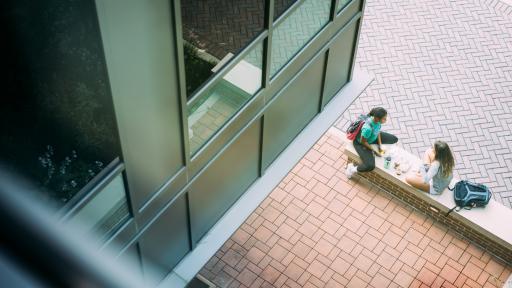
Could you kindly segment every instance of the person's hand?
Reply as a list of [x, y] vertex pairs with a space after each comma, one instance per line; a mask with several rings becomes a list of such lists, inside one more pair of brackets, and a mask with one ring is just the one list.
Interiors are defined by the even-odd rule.
[[376, 156], [381, 157], [382, 157], [384, 153], [383, 150], [378, 151], [378, 150], [373, 149], [373, 153], [374, 152]]
[[386, 150], [382, 149], [382, 145], [378, 143], [377, 142], [378, 152], [382, 155], [386, 152], [384, 151]]

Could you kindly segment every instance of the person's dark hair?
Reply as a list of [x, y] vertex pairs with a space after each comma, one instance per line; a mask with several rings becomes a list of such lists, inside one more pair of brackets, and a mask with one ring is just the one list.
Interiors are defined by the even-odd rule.
[[454, 158], [450, 149], [447, 143], [443, 141], [437, 141], [434, 143], [435, 159], [435, 160], [439, 161], [441, 167], [442, 177], [446, 177], [452, 174], [453, 169], [454, 165]]
[[371, 110], [368, 114], [368, 116], [372, 116], [380, 119], [386, 116], [387, 114], [387, 110], [382, 107], [376, 107], [372, 109]]

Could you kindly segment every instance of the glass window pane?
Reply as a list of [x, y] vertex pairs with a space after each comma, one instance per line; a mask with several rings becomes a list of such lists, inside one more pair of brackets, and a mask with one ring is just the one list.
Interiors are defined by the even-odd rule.
[[339, 12], [350, 2], [352, 1], [350, 0], [339, 0], [337, 10]]
[[274, 29], [272, 36], [272, 44], [270, 74], [272, 78], [293, 56], [304, 47], [329, 20], [329, 13], [331, 0], [306, 0]]
[[89, 233], [103, 239], [106, 235], [110, 235], [122, 222], [129, 217], [129, 212], [125, 192], [122, 173], [115, 178], [100, 192], [74, 215], [68, 221], [68, 223], [75, 227], [81, 227], [84, 234]]
[[4, 63], [3, 91], [0, 105], [0, 161], [38, 186], [47, 198], [56, 201], [59, 206], [64, 205], [107, 165], [120, 155], [117, 129], [103, 50], [94, 1], [75, 1], [65, 2], [53, 0], [35, 2], [27, 0], [5, 1], [3, 13], [7, 29], [3, 55]]
[[265, 0], [239, 0], [235, 1], [217, 0], [188, 0], [181, 2], [184, 48], [185, 72], [187, 96], [190, 98], [196, 90], [243, 48], [247, 46], [253, 39], [263, 31]]
[[188, 106], [188, 116], [190, 147], [191, 153], [194, 153], [226, 122], [261, 88], [262, 76], [262, 45], [261, 43], [256, 46], [224, 76], [221, 80]]
[[275, 0], [274, 9], [274, 20], [278, 18], [280, 16], [292, 5], [296, 2], [298, 1], [296, 0]]

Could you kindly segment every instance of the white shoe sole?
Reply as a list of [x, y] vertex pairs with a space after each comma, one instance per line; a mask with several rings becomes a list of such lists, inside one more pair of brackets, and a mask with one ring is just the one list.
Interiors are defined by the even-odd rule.
[[351, 162], [347, 167], [345, 171], [345, 174], [349, 179], [352, 178], [355, 172], [354, 170], [353, 172], [354, 166]]

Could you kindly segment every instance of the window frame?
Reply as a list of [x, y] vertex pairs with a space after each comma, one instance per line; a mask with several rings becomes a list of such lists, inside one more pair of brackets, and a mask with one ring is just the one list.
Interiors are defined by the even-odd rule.
[[[335, 22], [338, 15], [342, 13], [349, 4], [348, 4], [337, 14], [336, 8], [340, 0], [331, 0], [331, 6], [328, 20], [318, 32], [302, 47], [298, 51], [292, 58], [271, 77], [270, 76], [272, 35], [274, 28], [289, 17], [305, 0], [298, 0], [294, 3], [276, 19], [274, 19], [275, 0], [265, 0], [265, 15], [263, 31], [252, 40], [234, 56], [216, 73], [205, 82], [189, 97], [187, 97], [186, 89], [185, 66], [183, 48], [183, 38], [181, 12], [181, 0], [176, 0], [172, 6], [175, 19], [173, 32], [176, 40], [177, 50], [175, 55], [178, 65], [178, 77], [180, 96], [182, 131], [184, 150], [184, 160], [186, 168], [205, 151], [211, 143], [215, 141], [230, 123], [249, 105], [251, 104], [253, 99], [258, 97], [259, 94], [265, 94], [269, 86], [286, 71], [301, 54], [305, 50], [322, 34], [333, 25], [330, 25]], [[196, 103], [215, 85], [257, 45], [261, 43], [263, 47], [262, 74], [262, 82], [260, 90], [254, 94], [252, 98], [248, 101], [229, 119], [206, 141], [193, 154], [190, 148], [188, 112], [188, 108]]]
[[107, 186], [115, 179], [121, 175], [124, 186], [124, 191], [129, 213], [109, 231], [104, 234], [106, 235], [101, 235], [101, 239], [107, 239], [116, 231], [126, 223], [127, 223], [129, 219], [133, 218], [133, 212], [131, 209], [130, 200], [126, 178], [124, 173], [125, 169], [124, 163], [118, 157], [111, 162], [90, 181], [64, 206], [56, 213], [59, 215], [59, 220], [62, 224], [67, 221], [77, 214], [81, 209], [91, 202], [99, 193], [103, 192], [105, 187]]
[[[263, 51], [265, 50], [265, 46], [263, 43], [269, 32], [265, 30], [258, 35], [246, 46], [237, 54], [230, 59], [224, 66], [207, 81], [201, 85], [187, 101], [186, 106], [187, 108], [195, 104], [211, 89], [219, 82], [223, 79], [226, 74], [230, 72], [232, 68], [233, 68], [251, 52], [253, 48], [255, 48], [261, 43], [263, 47]], [[184, 61], [184, 55], [181, 55], [182, 60]], [[188, 113], [186, 116], [189, 117]]]
[[[271, 66], [272, 62], [271, 55], [267, 62], [270, 85], [277, 78], [281, 75], [284, 70], [296, 59], [298, 58], [302, 51], [306, 50], [315, 39], [324, 32], [329, 25], [334, 20], [332, 16], [332, 10], [334, 6], [339, 0], [331, 0], [330, 3], [328, 19], [325, 23], [300, 49], [283, 65], [275, 71], [274, 75], [271, 74]], [[292, 5], [279, 17], [273, 23], [271, 28], [272, 32], [280, 25], [298, 9], [306, 0], [298, 0]], [[272, 45], [268, 45], [270, 46], [264, 48], [271, 50], [267, 53], [271, 54]]]

